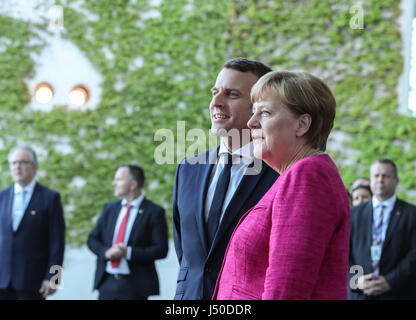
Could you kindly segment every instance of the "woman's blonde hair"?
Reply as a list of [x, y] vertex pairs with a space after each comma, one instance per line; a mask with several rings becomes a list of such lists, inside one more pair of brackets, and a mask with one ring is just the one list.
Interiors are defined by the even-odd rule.
[[303, 72], [275, 71], [267, 74], [260, 78], [256, 84], [252, 87], [251, 94], [252, 103], [261, 100], [263, 95], [266, 90], [271, 90], [279, 97], [280, 101], [289, 111], [298, 116], [308, 113], [312, 119], [311, 125], [308, 131], [305, 135], [308, 143], [314, 148], [325, 151], [328, 137], [333, 127], [336, 111], [336, 101], [329, 87], [320, 79], [310, 74]]

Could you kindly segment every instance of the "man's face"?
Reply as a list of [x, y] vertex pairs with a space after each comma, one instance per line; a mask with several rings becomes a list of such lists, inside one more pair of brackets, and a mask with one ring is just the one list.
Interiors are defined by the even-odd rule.
[[129, 168], [127, 167], [122, 167], [117, 170], [112, 184], [114, 187], [114, 195], [121, 198], [124, 198], [130, 193], [131, 189], [132, 182], [129, 177]]
[[388, 199], [395, 194], [395, 190], [399, 181], [397, 177], [395, 176], [393, 168], [390, 164], [385, 164], [376, 162], [371, 166], [370, 171], [371, 189], [378, 200], [383, 201]]
[[17, 183], [23, 187], [29, 184], [34, 178], [36, 174], [37, 169], [37, 165], [32, 162], [31, 160], [29, 151], [25, 150], [17, 150], [11, 155], [10, 162], [10, 167], [11, 175], [15, 183]]
[[250, 99], [250, 91], [253, 85], [257, 82], [258, 78], [256, 75], [250, 72], [242, 72], [232, 69], [225, 68], [219, 73], [212, 91], [212, 99], [209, 107], [212, 125], [211, 128], [212, 133], [216, 135], [224, 135], [224, 131], [227, 132], [232, 129], [236, 129], [240, 131], [243, 129], [248, 129], [247, 123], [251, 116], [252, 112], [252, 105]]

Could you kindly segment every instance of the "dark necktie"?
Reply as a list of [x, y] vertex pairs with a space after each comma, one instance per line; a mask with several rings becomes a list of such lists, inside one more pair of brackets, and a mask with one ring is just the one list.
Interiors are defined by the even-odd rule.
[[229, 153], [227, 153], [227, 162], [224, 166], [221, 172], [218, 180], [216, 186], [212, 203], [209, 212], [207, 226], [208, 242], [210, 248], [214, 238], [218, 227], [223, 205], [224, 200], [227, 192], [230, 179], [232, 162], [232, 155]]

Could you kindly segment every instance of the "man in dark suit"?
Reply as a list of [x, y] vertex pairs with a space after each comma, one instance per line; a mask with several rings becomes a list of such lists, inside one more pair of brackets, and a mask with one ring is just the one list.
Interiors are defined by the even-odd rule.
[[0, 191], [0, 300], [32, 300], [43, 299], [54, 293], [61, 280], [55, 276], [62, 276], [62, 265], [64, 256], [65, 238], [65, 225], [59, 193], [37, 183], [35, 178], [37, 170], [37, 158], [35, 152], [29, 147], [15, 147], [9, 154], [9, 162], [14, 185]]
[[256, 81], [271, 69], [260, 62], [239, 58], [225, 63], [212, 90], [212, 99], [210, 104], [211, 130], [215, 135], [220, 136], [220, 147], [183, 160], [177, 167], [173, 193], [173, 232], [176, 251], [180, 266], [176, 293], [174, 299], [211, 299], [229, 240], [234, 229], [242, 215], [258, 202], [275, 181], [278, 174], [259, 159], [254, 160], [250, 133], [247, 124], [253, 111], [249, 92]]
[[[349, 289], [349, 299], [359, 300], [370, 299], [416, 299], [416, 284], [415, 280], [416, 260], [416, 206], [396, 198], [395, 191], [399, 181], [397, 168], [394, 162], [388, 159], [380, 159], [372, 164], [370, 169], [371, 179], [371, 188], [373, 192], [372, 200], [352, 208], [351, 223], [350, 258], [350, 269], [353, 265], [355, 274], [350, 274]], [[361, 267], [364, 274], [358, 273]]]
[[149, 295], [159, 295], [159, 283], [154, 261], [166, 257], [168, 250], [168, 236], [165, 212], [163, 208], [146, 199], [142, 193], [144, 181], [144, 173], [141, 167], [129, 164], [118, 167], [113, 183], [115, 196], [122, 198], [122, 200], [106, 203], [96, 225], [88, 237], [88, 248], [97, 255], [97, 262], [94, 286], [99, 292], [99, 300], [146, 300]]

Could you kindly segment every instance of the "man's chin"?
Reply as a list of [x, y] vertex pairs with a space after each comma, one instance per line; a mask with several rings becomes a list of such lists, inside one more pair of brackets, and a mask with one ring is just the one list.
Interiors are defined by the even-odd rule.
[[380, 193], [375, 193], [376, 197], [379, 199], [384, 199], [383, 201], [388, 199], [392, 197], [394, 195], [390, 193], [386, 193], [378, 192]]
[[226, 128], [221, 128], [211, 127], [211, 133], [215, 136], [223, 137], [227, 137], [228, 135], [228, 130], [224, 129]]

